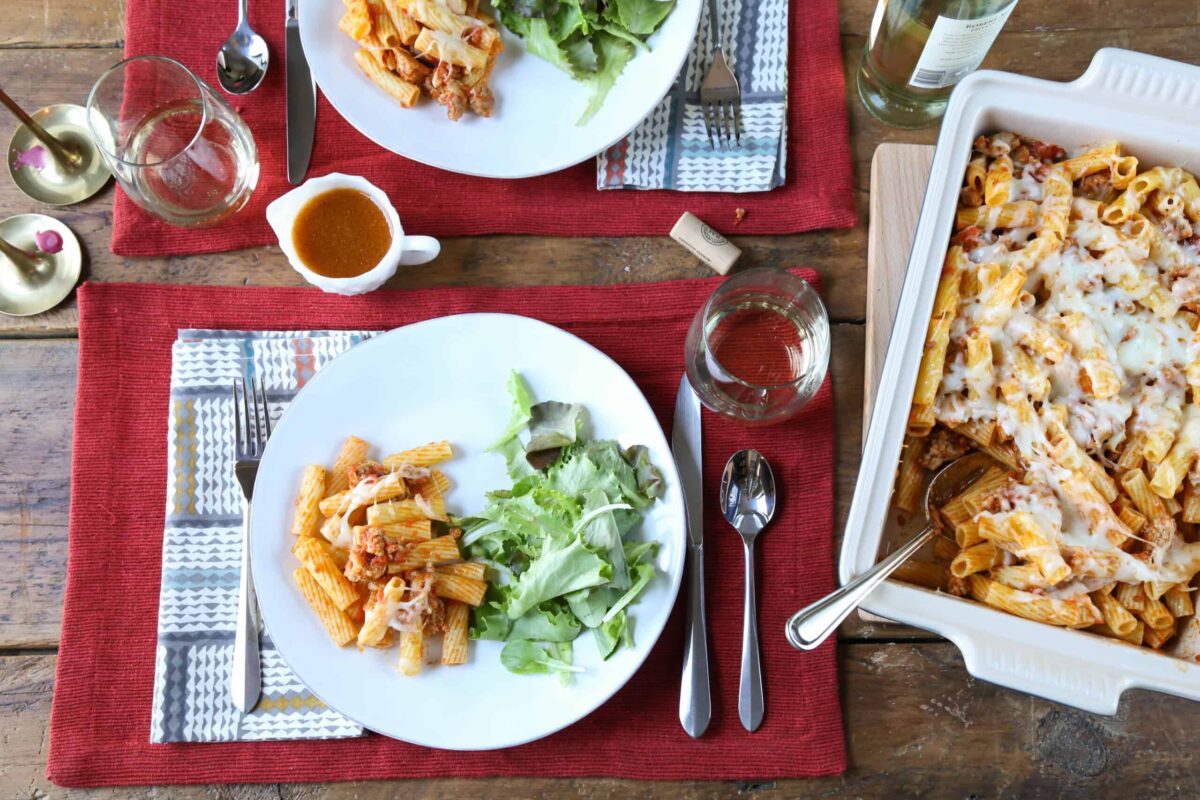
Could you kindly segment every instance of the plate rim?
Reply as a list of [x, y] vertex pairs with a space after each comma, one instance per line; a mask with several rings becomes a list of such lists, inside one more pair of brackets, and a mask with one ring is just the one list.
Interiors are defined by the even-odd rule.
[[[373, 733], [412, 745], [455, 752], [486, 752], [517, 747], [547, 738], [587, 718], [621, 691], [640, 671], [668, 627], [681, 587], [686, 558], [686, 514], [679, 475], [672, 455], [664, 465], [658, 465], [668, 483], [679, 488], [676, 504], [667, 511], [675, 519], [674, 556], [670, 563], [675, 567], [666, 571], [669, 584], [662, 623], [650, 641], [635, 646], [641, 652], [625, 677], [614, 684], [609, 691], [601, 691], [594, 702], [578, 715], [542, 732], [497, 744], [475, 747], [457, 747], [428, 743], [382, 731], [367, 725], [314, 691], [288, 657], [273, 634], [261, 601], [258, 610], [264, 633], [275, 643], [275, 652], [306, 689], [332, 710]], [[273, 425], [273, 431], [292, 410], [303, 392], [319, 380], [342, 356], [362, 348], [371, 348], [416, 327], [444, 324], [467, 317], [517, 319], [568, 337], [608, 362], [625, 377], [636, 392], [636, 398], [653, 420], [664, 452], [671, 454], [670, 442], [644, 392], [621, 365], [607, 353], [578, 336], [556, 325], [529, 316], [499, 312], [467, 312], [436, 317], [392, 328], [356, 344], [337, 356], [305, 383]], [[249, 557], [251, 573], [257, 592], [258, 578], [269, 566], [255, 566], [256, 514], [251, 502]], [[261, 461], [266, 461], [271, 451], [272, 439], [268, 439]], [[288, 536], [290, 532], [284, 531], [276, 536]]]
[[[442, 163], [435, 159], [421, 158], [402, 152], [372, 136], [355, 123], [324, 88], [316, 70], [311, 69], [311, 59], [304, 57], [310, 63], [310, 71], [314, 82], [330, 105], [346, 123], [371, 142], [389, 152], [420, 164], [456, 174], [477, 178], [515, 180], [538, 177], [569, 169], [595, 157], [626, 137], [645, 121], [671, 91], [684, 67], [699, 34], [704, 0], [694, 0], [693, 18], [686, 26], [691, 32], [690, 45], [682, 49], [681, 55], [671, 71], [673, 78], [657, 97], [629, 128], [597, 149], [570, 162], [528, 171], [474, 171]], [[302, 23], [298, 25], [302, 50], [310, 52], [309, 47], [316, 49], [317, 42], [309, 40], [305, 35], [306, 26]], [[671, 16], [680, 11], [681, 0], [677, 0]], [[517, 35], [506, 29], [497, 17], [497, 25], [512, 35]], [[530, 53], [530, 57], [539, 58]]]

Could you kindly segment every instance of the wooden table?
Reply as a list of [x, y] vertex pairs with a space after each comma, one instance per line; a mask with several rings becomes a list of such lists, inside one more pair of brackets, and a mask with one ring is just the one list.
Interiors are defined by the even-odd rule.
[[[1200, 766], [1193, 766], [1200, 706], [1143, 691], [1130, 691], [1115, 718], [1095, 716], [972, 680], [954, 645], [916, 630], [847, 622], [839, 646], [850, 767], [845, 776], [821, 780], [736, 783], [644, 783], [598, 779], [427, 780], [389, 783], [121, 789], [64, 792], [43, 777], [66, 559], [70, 453], [77, 350], [77, 312], [70, 304], [33, 319], [0, 318], [0, 553], [5, 575], [0, 582], [0, 798], [90, 797], [103, 798], [389, 798], [402, 791], [411, 798], [642, 797], [934, 796], [939, 797], [1179, 797], [1200, 795]], [[937, 129], [909, 133], [886, 129], [867, 116], [853, 95], [853, 76], [876, 0], [842, 0], [841, 33], [846, 66], [860, 222], [854, 229], [792, 236], [738, 238], [744, 265], [809, 265], [823, 272], [833, 327], [833, 374], [838, 407], [837, 512], [839, 538], [854, 480], [861, 437], [867, 207], [870, 158], [881, 141], [933, 142]], [[649, 281], [709, 274], [687, 252], [665, 237], [606, 239], [483, 238], [447, 240], [441, 258], [430, 266], [403, 271], [393, 288], [464, 284], [495, 286]], [[1100, 46], [1126, 47], [1185, 61], [1200, 62], [1200, 4], [1195, 0], [1157, 0], [1151, 16], [1128, 21], [1128, 4], [1112, 0], [1022, 0], [984, 65], [1063, 81], [1078, 76]], [[63, 101], [82, 102], [99, 71], [121, 58], [124, 0], [5, 0], [0, 27], [0, 85], [28, 109]], [[53, 213], [79, 232], [90, 260], [85, 276], [94, 280], [293, 286], [301, 282], [275, 247], [209, 256], [148, 259], [117, 258], [108, 251], [113, 190], [88, 203]], [[0, 181], [0, 207], [6, 214], [40, 210], [6, 179]], [[7, 142], [13, 122], [0, 120], [0, 141]]]

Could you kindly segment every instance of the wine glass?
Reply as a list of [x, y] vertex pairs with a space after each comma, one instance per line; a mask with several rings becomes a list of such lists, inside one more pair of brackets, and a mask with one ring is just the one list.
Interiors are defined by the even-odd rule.
[[798, 412], [816, 394], [826, 375], [830, 354], [830, 333], [827, 313], [815, 289], [803, 279], [780, 269], [757, 268], [743, 271], [723, 282], [697, 313], [689, 329], [685, 347], [686, 369], [690, 382], [702, 403], [711, 410], [751, 424], [768, 424], [782, 420]]
[[212, 225], [233, 215], [247, 203], [256, 185], [259, 173], [255, 141], [241, 117], [207, 84], [179, 62], [163, 56], [139, 56], [119, 62], [100, 76], [87, 100], [88, 126], [108, 165], [127, 195], [139, 206], [167, 223], [182, 227]]

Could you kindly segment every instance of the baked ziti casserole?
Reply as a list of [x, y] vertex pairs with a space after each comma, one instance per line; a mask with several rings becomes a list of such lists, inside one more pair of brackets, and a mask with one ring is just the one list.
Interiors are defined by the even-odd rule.
[[941, 274], [916, 383], [894, 501], [906, 512], [919, 512], [928, 472], [973, 449], [987, 453], [995, 462], [975, 483], [936, 512], [943, 535], [934, 549], [940, 564], [910, 563], [897, 577], [950, 591], [1030, 619], [1102, 634], [1160, 649], [1194, 613], [1191, 583], [1200, 566], [1200, 237], [1200, 189], [1194, 176], [1179, 167], [1143, 165], [1114, 142], [1071, 155], [1057, 146], [1006, 132], [977, 138], [965, 176], [953, 234]]

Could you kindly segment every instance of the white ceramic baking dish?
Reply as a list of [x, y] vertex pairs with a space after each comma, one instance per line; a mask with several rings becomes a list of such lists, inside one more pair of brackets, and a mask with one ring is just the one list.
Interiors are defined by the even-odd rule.
[[[1100, 49], [1085, 74], [1071, 83], [1059, 83], [984, 70], [967, 77], [953, 92], [942, 126], [868, 432], [841, 553], [839, 573], [843, 582], [865, 571], [920, 520], [901, 520], [891, 507], [892, 485], [939, 273], [953, 222], [958, 192], [974, 138], [980, 133], [1009, 130], [1068, 147], [1118, 140], [1145, 165], [1177, 165], [1200, 173], [1200, 68], [1120, 49]], [[1140, 687], [1200, 700], [1200, 666], [1186, 649], [1185, 660], [1092, 635], [1033, 622], [995, 610], [977, 602], [889, 581], [872, 593], [862, 607], [875, 614], [942, 634], [960, 647], [968, 671], [976, 677], [1098, 713], [1114, 714], [1125, 689]], [[1200, 635], [1194, 623], [1176, 648], [1193, 648]]]

